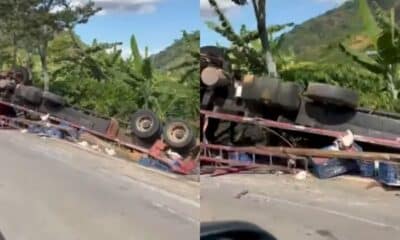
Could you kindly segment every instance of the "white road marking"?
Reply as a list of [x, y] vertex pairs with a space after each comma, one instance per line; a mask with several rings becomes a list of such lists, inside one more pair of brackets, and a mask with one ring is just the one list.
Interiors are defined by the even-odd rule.
[[254, 197], [264, 199], [269, 202], [272, 201], [281, 203], [293, 206], [298, 207], [306, 208], [334, 215], [347, 218], [353, 220], [354, 220], [372, 225], [373, 225], [386, 228], [391, 228], [397, 231], [400, 231], [400, 227], [398, 226], [390, 225], [380, 222], [361, 217], [356, 216], [341, 212], [321, 207], [313, 206], [296, 202], [291, 201], [289, 200], [272, 197], [260, 194], [252, 193], [251, 193], [246, 196], [249, 197]]
[[134, 179], [132, 177], [128, 176], [124, 175], [126, 176], [123, 176], [123, 179], [133, 182], [138, 185], [146, 189], [154, 192], [159, 193], [170, 198], [177, 200], [181, 202], [192, 206], [198, 208], [200, 208], [200, 203], [196, 201], [185, 198], [181, 196], [167, 191], [157, 187], [142, 182]]
[[152, 205], [160, 209], [164, 210], [168, 212], [172, 215], [176, 216], [183, 219], [195, 224], [199, 224], [199, 221], [195, 219], [188, 216], [185, 216], [179, 213], [173, 209], [161, 203], [157, 202], [152, 202]]

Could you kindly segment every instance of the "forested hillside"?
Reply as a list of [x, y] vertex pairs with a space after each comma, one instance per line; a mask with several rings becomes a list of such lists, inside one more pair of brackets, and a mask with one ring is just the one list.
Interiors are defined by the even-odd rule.
[[[364, 32], [364, 25], [361, 12], [358, 5], [358, 1], [352, 0], [345, 3], [341, 6], [335, 9], [329, 11], [322, 15], [309, 20], [299, 25], [295, 26], [293, 30], [286, 34], [282, 47], [283, 50], [288, 51], [292, 50], [300, 60], [316, 60], [326, 62], [338, 62], [349, 61], [344, 54], [339, 51], [338, 46], [339, 42], [346, 40], [352, 41], [355, 44], [367, 44], [361, 34]], [[391, 8], [395, 8], [397, 22], [400, 22], [400, 0], [368, 0], [369, 6], [373, 6], [373, 2], [379, 4], [383, 9], [387, 10]]]

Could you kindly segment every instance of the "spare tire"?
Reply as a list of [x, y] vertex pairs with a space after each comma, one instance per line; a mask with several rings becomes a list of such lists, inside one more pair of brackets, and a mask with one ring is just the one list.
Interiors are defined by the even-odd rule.
[[42, 91], [38, 88], [30, 86], [27, 86], [21, 85], [17, 87], [15, 93], [16, 97], [25, 101], [31, 104], [38, 105], [41, 103], [42, 99]]
[[327, 84], [319, 83], [310, 83], [305, 94], [309, 98], [317, 102], [329, 103], [334, 105], [345, 106], [352, 108], [357, 108], [358, 104], [359, 97], [356, 92], [349, 89], [336, 86]]
[[193, 131], [189, 125], [184, 121], [180, 120], [171, 120], [166, 123], [163, 133], [163, 138], [166, 144], [170, 147], [174, 149], [181, 150], [187, 150], [193, 146], [195, 142], [195, 137]]
[[141, 109], [143, 110], [139, 110], [132, 115], [131, 120], [131, 129], [134, 135], [139, 138], [144, 140], [157, 138], [160, 133], [161, 129], [161, 123], [155, 113], [149, 110], [147, 110]]
[[60, 96], [50, 92], [45, 91], [47, 92], [43, 92], [43, 99], [47, 102], [51, 102], [49, 103], [55, 104], [59, 106], [65, 106], [66, 102], [63, 97]]
[[279, 86], [277, 92], [277, 93], [274, 98], [272, 103], [277, 105], [286, 111], [295, 112], [293, 111], [298, 111], [301, 103], [301, 94], [303, 91], [303, 87], [299, 84], [291, 82], [282, 82]]

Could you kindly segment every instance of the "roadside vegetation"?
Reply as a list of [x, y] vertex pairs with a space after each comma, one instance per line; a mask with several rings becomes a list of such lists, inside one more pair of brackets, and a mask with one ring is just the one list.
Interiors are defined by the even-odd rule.
[[[266, 20], [267, 0], [231, 0], [240, 6], [251, 4], [257, 24], [257, 29], [253, 30], [244, 25], [236, 32], [229, 20], [221, 10], [215, 0], [209, 0], [210, 4], [214, 9], [219, 20], [206, 23], [210, 28], [225, 37], [231, 44], [228, 48], [228, 56], [233, 68], [241, 73], [264, 74], [280, 77], [287, 81], [296, 81], [305, 85], [310, 82], [323, 82], [350, 88], [359, 92], [361, 97], [361, 105], [369, 108], [399, 112], [400, 68], [400, 28], [396, 16], [400, 6], [397, 1], [380, 1], [356, 0], [350, 1], [342, 6], [323, 15], [298, 26], [291, 23], [286, 23], [279, 25], [267, 25]], [[320, 30], [330, 36], [329, 25], [324, 22], [332, 22], [332, 17], [339, 15], [343, 17], [349, 17], [352, 11], [361, 24], [348, 29], [344, 27], [338, 35], [330, 38], [329, 47], [320, 47], [319, 42], [312, 44], [307, 42], [312, 30], [303, 30], [310, 25], [323, 25], [327, 28]], [[317, 49], [324, 49], [322, 56], [310, 54], [309, 47]], [[303, 47], [299, 47], [297, 41], [303, 43]], [[330, 55], [338, 56], [330, 59]], [[324, 40], [321, 35], [321, 45]], [[295, 51], [290, 46], [296, 47]], [[338, 14], [342, 12], [347, 14]]]
[[86, 5], [78, 6], [71, 5], [71, 0], [1, 0], [0, 5], [0, 66], [3, 71], [8, 70], [16, 66], [22, 66], [27, 68], [32, 72], [35, 85], [41, 88], [64, 96], [70, 104], [94, 111], [107, 116], [127, 120], [132, 113], [141, 108], [151, 109], [163, 120], [170, 117], [178, 117], [196, 123], [199, 113], [198, 61], [199, 43], [200, 36], [199, 32], [189, 32], [183, 31], [181, 38], [176, 40], [169, 48], [159, 54], [149, 56], [147, 47], [144, 54], [139, 53], [141, 48], [137, 42], [132, 29], [131, 43], [131, 56], [123, 57], [120, 48], [121, 43], [103, 43], [95, 40], [90, 44], [84, 43], [75, 32], [76, 26], [87, 23], [97, 13], [102, 10], [89, 1]]

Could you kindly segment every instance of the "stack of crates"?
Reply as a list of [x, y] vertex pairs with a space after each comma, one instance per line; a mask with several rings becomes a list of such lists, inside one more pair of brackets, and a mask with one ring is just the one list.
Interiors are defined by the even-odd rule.
[[391, 186], [400, 186], [400, 166], [399, 164], [383, 162], [379, 162], [378, 177], [378, 181], [386, 185]]

